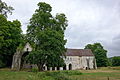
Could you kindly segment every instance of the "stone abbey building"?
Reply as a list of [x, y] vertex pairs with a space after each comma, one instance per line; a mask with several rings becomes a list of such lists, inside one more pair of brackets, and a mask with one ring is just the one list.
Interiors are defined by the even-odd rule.
[[[57, 67], [51, 68], [53, 67], [48, 68], [48, 67], [44, 65], [44, 70], [74, 70], [85, 69], [83, 70], [88, 69], [97, 69], [95, 57], [90, 49], [67, 49], [67, 52], [64, 54], [66, 54], [66, 58], [64, 58], [64, 61], [66, 65], [63, 67]], [[21, 64], [24, 64], [22, 65], [23, 67], [24, 68], [28, 68], [32, 67], [30, 66], [35, 67], [35, 65], [25, 64], [27, 63], [22, 62], [23, 57], [29, 54], [30, 51], [32, 51], [32, 48], [29, 43], [27, 43], [24, 48], [22, 52], [18, 51], [17, 50], [13, 57], [12, 68], [14, 70], [20, 70]]]

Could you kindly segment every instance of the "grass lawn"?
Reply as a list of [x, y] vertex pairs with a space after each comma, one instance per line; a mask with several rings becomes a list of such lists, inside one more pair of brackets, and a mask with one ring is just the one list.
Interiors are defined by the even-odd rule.
[[19, 71], [20, 72], [16, 71], [12, 71], [9, 69], [0, 69], [0, 80], [120, 80], [120, 67], [110, 67], [112, 68], [108, 67], [110, 68], [100, 68], [96, 70], [84, 70], [68, 71], [53, 71], [41, 72], [35, 73], [35, 72]]

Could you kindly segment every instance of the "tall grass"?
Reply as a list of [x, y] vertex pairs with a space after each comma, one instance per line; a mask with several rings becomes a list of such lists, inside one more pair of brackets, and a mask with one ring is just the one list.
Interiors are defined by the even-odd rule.
[[75, 75], [79, 75], [83, 74], [79, 71], [50, 71], [52, 72], [48, 71], [46, 72], [40, 72], [38, 73], [34, 76], [30, 75], [28, 76], [28, 80], [73, 80], [75, 79], [71, 79], [70, 76]]
[[0, 69], [0, 80], [108, 80], [109, 77], [109, 80], [120, 80], [120, 67], [109, 67], [111, 68], [103, 67], [105, 68], [101, 68], [96, 70], [79, 70], [63, 71], [52, 71], [38, 72], [37, 69], [32, 69], [30, 72], [26, 71], [22, 70], [24, 71], [11, 71], [11, 69], [5, 69], [7, 68]]

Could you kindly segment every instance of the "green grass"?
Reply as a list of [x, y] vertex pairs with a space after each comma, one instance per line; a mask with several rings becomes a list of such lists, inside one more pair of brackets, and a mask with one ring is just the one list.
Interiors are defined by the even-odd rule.
[[38, 73], [34, 72], [29, 72], [21, 71], [17, 72], [19, 71], [4, 70], [0, 70], [0, 80], [72, 80], [68, 77], [74, 75], [79, 75], [83, 74], [79, 71], [53, 71], [39, 72]]
[[35, 72], [19, 71], [12, 71], [9, 69], [0, 69], [0, 80], [108, 80], [108, 76], [109, 78], [109, 80], [120, 80], [120, 69], [119, 69], [120, 67], [114, 68], [116, 67], [110, 67], [112, 68], [107, 67], [109, 68], [100, 68], [97, 70], [81, 70], [65, 71], [53, 71], [39, 72]]
[[0, 80], [26, 80], [28, 75], [32, 75], [32, 73], [24, 72], [19, 72], [5, 71], [0, 71]]

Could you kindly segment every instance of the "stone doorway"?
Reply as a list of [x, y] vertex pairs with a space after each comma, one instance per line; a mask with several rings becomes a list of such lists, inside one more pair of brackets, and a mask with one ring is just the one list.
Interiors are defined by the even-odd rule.
[[25, 57], [26, 59], [26, 56], [30, 53], [27, 51], [25, 52], [24, 52], [21, 58], [21, 62], [20, 69], [30, 68], [31, 66], [31, 65], [27, 63]]
[[72, 64], [69, 64], [69, 70], [72, 70]]

